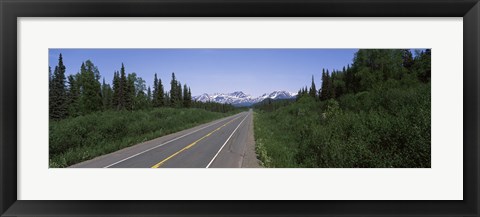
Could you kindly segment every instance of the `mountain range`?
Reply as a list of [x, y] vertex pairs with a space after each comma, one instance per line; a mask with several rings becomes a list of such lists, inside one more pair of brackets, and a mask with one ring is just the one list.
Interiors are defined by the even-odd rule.
[[192, 97], [192, 99], [196, 101], [207, 102], [214, 102], [226, 104], [231, 104], [238, 107], [243, 106], [250, 106], [254, 104], [262, 101], [268, 98], [275, 100], [282, 99], [291, 99], [296, 97], [297, 93], [293, 93], [286, 91], [275, 91], [270, 93], [266, 93], [258, 97], [252, 97], [251, 95], [243, 93], [242, 91], [236, 91], [232, 93], [219, 93], [209, 94], [205, 93], [201, 95]]

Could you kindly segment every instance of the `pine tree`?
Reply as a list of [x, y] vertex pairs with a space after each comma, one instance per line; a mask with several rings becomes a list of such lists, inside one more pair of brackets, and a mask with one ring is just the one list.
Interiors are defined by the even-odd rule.
[[127, 74], [126, 88], [125, 95], [125, 108], [128, 110], [134, 110], [135, 106], [135, 99], [137, 95], [135, 84], [136, 83], [138, 78], [137, 79], [136, 73], [130, 73], [132, 74]]
[[322, 72], [322, 82], [320, 94], [320, 100], [325, 101], [323, 100], [327, 100], [329, 95], [328, 90], [328, 84], [329, 80], [325, 71], [325, 69], [323, 69]]
[[161, 106], [160, 107], [165, 105], [164, 93], [164, 89], [161, 79], [158, 80], [158, 84], [157, 89], [158, 87], [157, 93], [156, 100], [158, 104], [157, 106]]
[[409, 70], [410, 70], [414, 63], [414, 60], [411, 51], [408, 49], [403, 49], [402, 51], [403, 67], [404, 67]]
[[170, 92], [169, 92], [171, 104], [173, 105], [176, 101], [176, 99], [177, 93], [176, 95], [177, 87], [177, 82], [175, 78], [175, 74], [173, 73], [172, 72], [171, 87]]
[[157, 73], [154, 74], [154, 78], [153, 95], [153, 100], [152, 98], [153, 105], [154, 107], [158, 107], [159, 105], [158, 98], [159, 90], [158, 92], [159, 87], [158, 82]]
[[316, 87], [314, 81], [314, 77], [312, 74], [312, 80], [311, 87], [309, 91], [309, 95], [314, 98], [318, 97], [317, 96], [317, 92]]
[[55, 68], [54, 73], [52, 77], [51, 86], [49, 93], [49, 117], [52, 119], [60, 119], [64, 118], [68, 115], [67, 110], [67, 102], [66, 79], [65, 74], [66, 68], [63, 63], [62, 53], [60, 54], [58, 64]]
[[119, 108], [120, 110], [120, 78], [119, 73], [120, 72], [116, 71], [114, 73], [113, 82], [112, 80], [113, 86], [113, 93], [112, 106], [118, 110]]
[[177, 105], [175, 106], [182, 107], [183, 105], [183, 99], [182, 86], [180, 82], [178, 82], [177, 89], [176, 94], [177, 92], [177, 100], [178, 98]]
[[191, 91], [190, 87], [188, 87], [188, 107], [190, 108], [192, 104], [192, 100]]
[[150, 86], [148, 86], [147, 93], [147, 107], [150, 107], [152, 104], [152, 92]]
[[169, 92], [166, 92], [164, 96], [165, 100], [165, 106], [170, 106], [171, 104], [170, 105], [171, 101], [170, 94]]
[[52, 84], [52, 73], [50, 65], [49, 67], [49, 91], [50, 91]]
[[80, 98], [80, 106], [82, 114], [87, 114], [92, 112], [101, 110], [103, 105], [102, 101], [101, 90], [101, 85], [99, 81], [99, 72], [97, 67], [89, 60], [84, 63], [82, 63], [80, 75], [80, 91], [81, 89]]
[[106, 110], [110, 109], [112, 106], [112, 97], [113, 92], [111, 86], [105, 82], [105, 78], [103, 78], [102, 87], [102, 97], [103, 109]]
[[76, 116], [80, 115], [79, 101], [80, 95], [80, 91], [79, 74], [75, 74], [77, 75], [69, 75], [68, 78], [68, 106], [67, 111], [68, 109], [68, 115], [72, 117], [76, 117]]
[[171, 84], [170, 93], [169, 92], [170, 98], [170, 104], [171, 106], [175, 106], [178, 100], [178, 96], [177, 92], [178, 88], [177, 83], [175, 76], [175, 75], [172, 71], [172, 79], [170, 83]]
[[185, 108], [189, 108], [190, 106], [190, 101], [188, 91], [187, 85], [185, 84], [184, 83], [183, 92], [183, 103]]
[[127, 85], [127, 80], [125, 72], [124, 64], [122, 63], [121, 69], [120, 71], [119, 90], [119, 109], [124, 109], [126, 108], [125, 97], [126, 99]]

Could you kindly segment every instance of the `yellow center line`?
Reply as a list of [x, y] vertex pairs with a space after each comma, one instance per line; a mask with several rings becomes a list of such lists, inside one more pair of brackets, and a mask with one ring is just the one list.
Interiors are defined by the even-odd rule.
[[163, 164], [170, 159], [174, 157], [180, 153], [192, 147], [200, 141], [206, 138], [215, 132], [219, 130], [235, 120], [239, 118], [238, 116], [237, 118], [235, 118], [221, 126], [210, 132], [204, 136], [197, 140], [185, 147], [173, 154], [161, 161], [151, 167], [152, 168], [158, 168]]

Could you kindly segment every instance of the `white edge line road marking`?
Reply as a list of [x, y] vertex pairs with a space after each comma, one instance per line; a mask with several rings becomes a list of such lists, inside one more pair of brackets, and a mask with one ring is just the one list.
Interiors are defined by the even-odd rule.
[[172, 142], [184, 137], [192, 134], [201, 130], [219, 123], [225, 120], [221, 120], [216, 122], [191, 132], [175, 138], [173, 139], [158, 145], [143, 151], [116, 162], [102, 168], [108, 168], [115, 165], [120, 163], [137, 156], [144, 153]]
[[250, 114], [250, 111], [235, 129], [232, 133], [227, 139], [225, 142], [216, 154], [209, 163], [206, 167], [207, 168], [211, 167], [210, 166], [213, 162], [224, 147], [230, 139], [234, 134], [236, 131], [244, 121]]

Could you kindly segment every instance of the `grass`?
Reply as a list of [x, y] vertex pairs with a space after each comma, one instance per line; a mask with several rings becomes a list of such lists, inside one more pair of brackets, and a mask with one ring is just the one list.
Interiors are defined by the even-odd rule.
[[186, 129], [224, 117], [231, 115], [236, 112], [224, 113], [211, 112], [199, 109], [158, 108], [156, 109], [133, 111], [105, 111], [59, 121], [51, 121], [49, 127], [49, 166], [52, 168], [60, 168], [65, 167], [106, 154], [146, 141]]
[[331, 168], [397, 168], [401, 167], [414, 168], [419, 167], [423, 168], [431, 166], [431, 123], [430, 84], [420, 84], [412, 87], [399, 87], [379, 88], [366, 92], [345, 95], [336, 100], [330, 100], [322, 102], [317, 101], [310, 97], [303, 97], [299, 101], [271, 112], [256, 110], [254, 116], [254, 130], [257, 154], [265, 167], [292, 168], [296, 167]]

